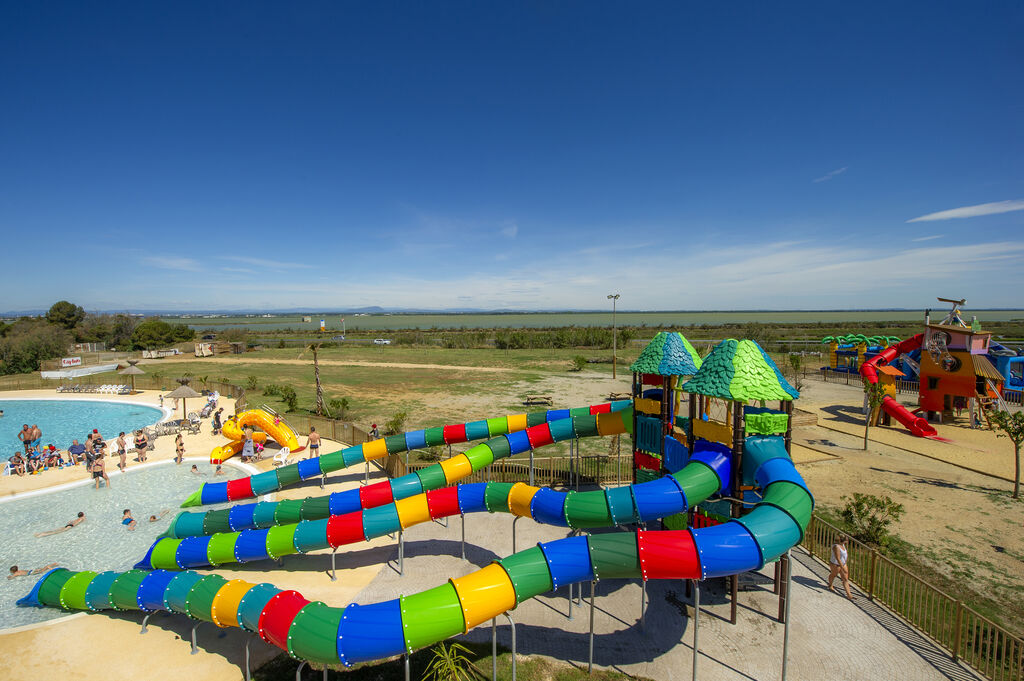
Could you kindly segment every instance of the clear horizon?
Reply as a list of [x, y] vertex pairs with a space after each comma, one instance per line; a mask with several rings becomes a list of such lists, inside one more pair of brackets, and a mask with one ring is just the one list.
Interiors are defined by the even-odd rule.
[[892, 5], [685, 6], [665, 2], [636, 7], [571, 2], [553, 6], [272, 4], [220, 5], [186, 2], [167, 9], [117, 2], [96, 6], [61, 2], [5, 7], [0, 36], [8, 103], [0, 113], [0, 224], [17, 264], [0, 271], [0, 310], [40, 309], [64, 298], [91, 310], [157, 309], [177, 312], [252, 309], [342, 310], [372, 306], [424, 309], [602, 310], [615, 292], [622, 310], [837, 310], [924, 309], [939, 295], [965, 297], [980, 309], [1014, 309], [1024, 285], [1024, 138], [1019, 133], [1024, 91], [1008, 85], [1019, 80], [1024, 7], [1004, 1], [976, 7], [915, 2]]

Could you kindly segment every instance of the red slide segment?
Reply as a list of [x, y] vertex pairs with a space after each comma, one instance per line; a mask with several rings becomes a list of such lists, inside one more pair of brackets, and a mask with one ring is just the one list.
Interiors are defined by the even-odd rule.
[[[876, 356], [863, 364], [860, 368], [860, 373], [865, 381], [874, 384], [878, 382], [877, 367], [883, 364], [887, 364], [904, 353], [908, 353], [921, 347], [923, 340], [923, 334], [918, 334], [893, 346], [888, 347]], [[881, 405], [885, 412], [889, 414], [903, 425], [913, 434], [918, 437], [937, 438], [937, 432], [928, 422], [925, 418], [916, 416], [893, 398], [886, 396]]]

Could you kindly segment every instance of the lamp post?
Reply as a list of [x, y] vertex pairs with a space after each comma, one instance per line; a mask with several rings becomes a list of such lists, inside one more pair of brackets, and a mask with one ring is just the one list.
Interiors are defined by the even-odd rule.
[[617, 301], [620, 297], [620, 294], [616, 293], [617, 294], [608, 294], [607, 299], [613, 300], [613, 379], [616, 379], [616, 363], [617, 341], [616, 312], [616, 305]]

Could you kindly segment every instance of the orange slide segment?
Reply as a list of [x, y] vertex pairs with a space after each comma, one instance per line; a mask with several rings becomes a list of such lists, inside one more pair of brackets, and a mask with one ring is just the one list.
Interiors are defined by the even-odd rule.
[[[920, 348], [923, 341], [923, 334], [918, 334], [887, 348], [861, 366], [860, 373], [865, 381], [874, 384], [878, 383], [877, 367], [890, 362], [904, 353], [908, 353]], [[930, 438], [938, 438], [937, 432], [925, 418], [917, 416], [891, 397], [886, 396], [881, 405], [883, 410], [894, 418], [916, 436]]]

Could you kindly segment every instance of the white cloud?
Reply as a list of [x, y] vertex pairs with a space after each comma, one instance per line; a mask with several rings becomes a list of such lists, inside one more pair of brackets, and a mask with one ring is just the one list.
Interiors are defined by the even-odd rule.
[[224, 256], [224, 259], [251, 265], [256, 267], [279, 270], [288, 269], [308, 269], [314, 267], [307, 263], [274, 259], [268, 259], [243, 256]]
[[163, 269], [196, 272], [201, 271], [200, 263], [194, 259], [185, 257], [165, 256], [148, 256], [142, 259], [147, 264]]
[[507, 222], [500, 230], [500, 234], [508, 238], [515, 238], [518, 233], [518, 225], [514, 222]]
[[1003, 201], [963, 207], [927, 214], [905, 221], [908, 223], [934, 221], [975, 217], [1024, 210], [1024, 200], [1007, 200]]
[[819, 183], [828, 181], [844, 173], [848, 170], [848, 167], [843, 167], [829, 172], [823, 176], [817, 178], [811, 181], [814, 183]]
[[936, 235], [931, 235], [915, 238], [910, 241], [914, 242], [921, 242], [933, 240], [942, 238], [946, 235], [943, 234], [934, 234]]

